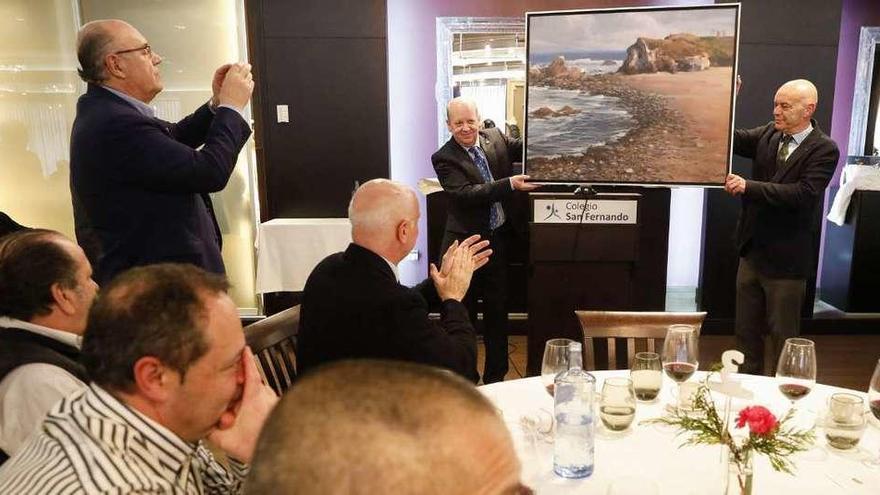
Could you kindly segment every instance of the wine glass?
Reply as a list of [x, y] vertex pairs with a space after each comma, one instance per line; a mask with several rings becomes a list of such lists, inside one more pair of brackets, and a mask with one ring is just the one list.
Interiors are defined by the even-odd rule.
[[787, 338], [780, 354], [776, 372], [776, 376], [780, 392], [791, 402], [791, 407], [795, 409], [795, 403], [809, 394], [816, 382], [817, 365], [814, 341], [801, 338]]
[[549, 339], [546, 343], [542, 362], [541, 379], [548, 393], [553, 397], [554, 391], [554, 381], [556, 376], [560, 373], [569, 369], [569, 344], [573, 342], [571, 339], [563, 338]]
[[[869, 384], [868, 395], [869, 408], [874, 417], [880, 422], [880, 360], [879, 358]], [[863, 462], [868, 466], [875, 469], [880, 469], [880, 452], [877, 456]]]
[[681, 393], [680, 384], [688, 380], [695, 372], [698, 366], [698, 344], [696, 328], [690, 325], [671, 325], [667, 331], [663, 347], [663, 367], [666, 375], [678, 384], [679, 397]]

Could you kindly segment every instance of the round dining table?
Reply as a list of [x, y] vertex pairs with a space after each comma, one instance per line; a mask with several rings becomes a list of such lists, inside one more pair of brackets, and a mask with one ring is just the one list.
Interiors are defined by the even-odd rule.
[[[644, 422], [665, 415], [677, 395], [676, 385], [666, 377], [660, 394], [654, 402], [638, 402], [634, 422], [623, 432], [610, 432], [596, 417], [594, 471], [590, 477], [582, 479], [563, 479], [553, 472], [552, 398], [538, 376], [486, 385], [478, 388], [498, 409], [510, 431], [523, 467], [522, 480], [538, 494], [586, 494], [609, 495], [611, 485], [627, 482], [652, 486], [658, 495], [714, 495], [723, 493], [723, 480], [727, 470], [727, 463], [722, 461], [722, 446], [683, 445], [685, 438], [675, 427]], [[753, 495], [784, 495], [835, 494], [858, 495], [880, 495], [880, 469], [867, 466], [864, 460], [880, 457], [880, 423], [867, 411], [867, 424], [858, 447], [848, 451], [836, 450], [828, 445], [821, 426], [829, 398], [834, 392], [856, 393], [867, 400], [864, 392], [817, 384], [812, 391], [797, 403], [796, 421], [801, 425], [815, 425], [816, 442], [811, 450], [791, 456], [796, 468], [793, 475], [774, 471], [765, 455], [756, 455], [754, 465]], [[776, 378], [735, 373], [732, 377], [753, 394], [753, 399], [731, 398], [732, 418], [738, 411], [750, 405], [763, 405], [781, 419], [792, 405], [779, 391]], [[596, 379], [597, 398], [606, 377], [629, 376], [629, 370], [591, 371]], [[705, 380], [705, 372], [698, 372], [689, 381]], [[651, 490], [647, 488], [636, 493], [651, 494]], [[717, 373], [710, 379], [719, 380]], [[734, 434], [745, 431], [733, 429]]]

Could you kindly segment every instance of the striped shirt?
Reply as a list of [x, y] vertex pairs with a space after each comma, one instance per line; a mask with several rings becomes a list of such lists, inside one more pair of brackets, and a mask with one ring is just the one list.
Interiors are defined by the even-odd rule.
[[50, 411], [40, 429], [21, 450], [0, 468], [0, 493], [21, 495], [34, 494], [180, 494], [193, 495], [221, 493], [226, 494], [241, 493], [248, 469], [246, 465], [230, 459], [230, 471], [219, 464], [201, 442], [194, 444], [183, 441], [168, 429], [127, 406], [94, 383], [87, 388], [61, 401]]

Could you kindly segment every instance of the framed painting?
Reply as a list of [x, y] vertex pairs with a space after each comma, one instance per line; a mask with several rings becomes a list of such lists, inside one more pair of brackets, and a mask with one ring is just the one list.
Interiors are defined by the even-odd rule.
[[739, 3], [684, 7], [625, 8], [527, 13], [527, 82], [524, 159], [524, 170], [535, 182], [554, 183], [721, 186], [730, 170], [740, 11]]

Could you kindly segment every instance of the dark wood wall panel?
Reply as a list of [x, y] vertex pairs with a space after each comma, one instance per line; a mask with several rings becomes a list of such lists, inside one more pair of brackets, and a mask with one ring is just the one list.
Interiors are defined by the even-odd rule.
[[[742, 5], [741, 34], [744, 40], [750, 43], [790, 45], [837, 45], [841, 13], [841, 0], [739, 0]], [[716, 0], [716, 3], [729, 3], [725, 0]], [[818, 57], [815, 62], [820, 63]]]
[[[269, 118], [266, 127], [266, 140], [273, 148], [267, 151], [267, 176], [271, 211], [275, 217], [345, 217], [347, 205], [356, 180], [363, 181], [388, 175], [387, 79], [376, 75], [376, 67], [386, 67], [386, 40], [375, 38], [270, 38], [265, 41], [268, 80], [280, 83], [269, 85], [266, 100], [272, 104], [265, 110]], [[278, 124], [273, 121], [276, 104], [289, 104], [291, 124]]]
[[772, 120], [773, 100], [776, 91], [781, 84], [789, 80], [800, 78], [808, 79], [816, 85], [819, 91], [819, 100], [814, 117], [825, 134], [830, 132], [832, 115], [837, 53], [838, 49], [836, 45], [789, 45], [746, 43], [741, 45], [739, 71], [744, 83], [738, 100], [735, 114], [737, 127], [752, 127], [764, 124]]
[[386, 38], [387, 25], [386, 18], [386, 0], [263, 0], [265, 35], [269, 37], [318, 37], [322, 38], [343, 37], [367, 37]]
[[[246, 3], [249, 17], [249, 43], [257, 84], [255, 95], [255, 125], [262, 206], [261, 216], [263, 221], [273, 218], [344, 217], [355, 182], [389, 176], [387, 43], [385, 2], [380, 0], [301, 0], [295, 1], [263, 0]], [[276, 105], [288, 105], [290, 123], [277, 123]]]
[[[819, 103], [815, 117], [820, 127], [826, 134], [830, 134], [841, 12], [841, 0], [742, 0], [739, 64], [739, 72], [744, 80], [744, 85], [738, 97], [735, 116], [735, 128], [747, 128], [764, 124], [772, 120], [772, 103], [776, 88], [790, 79], [805, 78], [815, 82], [819, 92]], [[705, 193], [704, 236], [698, 292], [698, 307], [708, 312], [709, 319], [732, 319], [735, 307], [735, 282], [738, 259], [735, 242], [735, 230], [741, 202], [720, 190], [707, 189]], [[751, 174], [750, 161], [734, 157], [734, 172], [748, 178]], [[808, 281], [808, 292], [803, 310], [805, 316], [811, 315], [815, 280]], [[814, 248], [817, 263], [819, 247], [818, 239]]]

